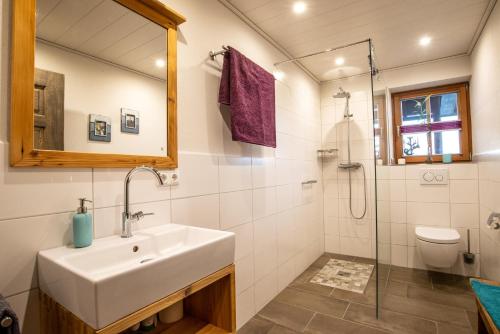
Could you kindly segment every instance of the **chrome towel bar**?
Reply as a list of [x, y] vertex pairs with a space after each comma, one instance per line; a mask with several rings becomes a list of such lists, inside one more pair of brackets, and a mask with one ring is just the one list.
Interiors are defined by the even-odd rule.
[[215, 60], [215, 58], [216, 56], [224, 54], [225, 52], [229, 50], [229, 47], [224, 45], [222, 46], [222, 50], [218, 51], [212, 51], [214, 50], [209, 51], [209, 56], [211, 60]]

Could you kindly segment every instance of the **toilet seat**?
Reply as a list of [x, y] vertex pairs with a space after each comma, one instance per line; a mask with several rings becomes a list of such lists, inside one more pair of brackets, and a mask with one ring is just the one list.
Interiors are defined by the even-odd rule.
[[415, 228], [415, 231], [417, 239], [428, 242], [432, 243], [445, 244], [457, 244], [460, 240], [460, 236], [456, 229], [445, 228], [427, 227], [419, 226]]

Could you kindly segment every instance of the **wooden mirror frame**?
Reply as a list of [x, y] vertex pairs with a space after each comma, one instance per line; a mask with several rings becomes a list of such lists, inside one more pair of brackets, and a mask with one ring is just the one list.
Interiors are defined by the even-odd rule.
[[10, 140], [10, 165], [14, 167], [27, 167], [31, 166], [48, 167], [88, 167], [127, 168], [144, 165], [160, 168], [176, 168], [178, 163], [177, 144], [177, 26], [186, 21], [184, 17], [157, 0], [113, 0], [142, 16], [158, 24], [166, 29], [167, 47], [167, 132], [167, 156], [150, 156], [46, 150], [39, 150], [34, 148], [34, 72], [36, 25], [36, 0], [17, 0], [12, 2], [11, 83]]

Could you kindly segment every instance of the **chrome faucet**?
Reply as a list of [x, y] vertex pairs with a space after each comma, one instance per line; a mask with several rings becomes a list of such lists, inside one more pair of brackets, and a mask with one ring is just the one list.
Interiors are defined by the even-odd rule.
[[141, 211], [134, 213], [130, 213], [129, 198], [129, 185], [133, 175], [138, 172], [142, 171], [146, 171], [152, 173], [157, 179], [159, 185], [164, 185], [164, 181], [160, 173], [155, 169], [150, 167], [144, 166], [139, 166], [141, 167], [136, 167], [129, 171], [125, 178], [124, 185], [124, 211], [122, 214], [122, 225], [121, 238], [128, 238], [132, 237], [131, 223], [136, 222], [148, 215], [152, 215], [155, 213], [144, 213]]

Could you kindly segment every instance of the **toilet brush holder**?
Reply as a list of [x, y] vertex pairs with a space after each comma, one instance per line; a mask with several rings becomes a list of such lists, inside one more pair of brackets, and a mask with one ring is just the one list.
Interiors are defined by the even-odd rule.
[[470, 231], [468, 228], [467, 233], [467, 252], [464, 252], [463, 256], [465, 264], [473, 264], [475, 259], [475, 254], [470, 252]]

